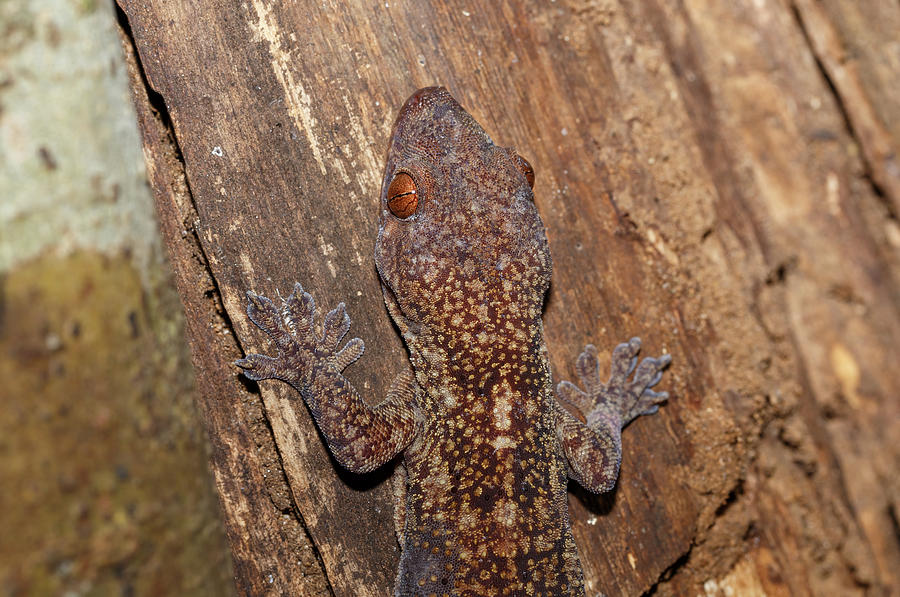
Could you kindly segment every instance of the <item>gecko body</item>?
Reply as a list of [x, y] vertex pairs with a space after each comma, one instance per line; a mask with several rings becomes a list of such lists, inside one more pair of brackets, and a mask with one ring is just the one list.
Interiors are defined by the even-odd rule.
[[392, 133], [380, 202], [381, 216], [374, 256], [388, 310], [403, 335], [412, 364], [397, 376], [385, 400], [373, 407], [364, 402], [340, 372], [362, 354], [363, 344], [357, 337], [340, 346], [351, 322], [342, 304], [326, 314], [321, 335], [314, 331], [315, 302], [300, 286], [280, 305], [249, 292], [248, 315], [271, 339], [279, 351], [276, 357], [251, 354], [237, 363], [252, 380], [278, 378], [298, 389], [339, 464], [359, 473], [373, 470], [401, 454], [406, 478], [397, 516], [402, 551], [395, 595], [584, 595], [583, 576], [569, 522], [566, 488], [571, 477], [593, 492], [609, 491], [615, 484], [621, 458], [621, 429], [636, 416], [653, 412], [668, 395], [652, 391], [670, 357], [646, 358], [636, 367], [640, 342], [636, 337], [614, 349], [610, 381], [601, 382], [596, 349], [589, 344], [575, 362], [582, 388], [565, 381], [553, 388], [541, 316], [552, 268], [548, 242], [532, 193], [534, 170], [510, 148], [496, 147], [480, 125], [442, 88], [425, 88], [412, 95], [401, 109]]

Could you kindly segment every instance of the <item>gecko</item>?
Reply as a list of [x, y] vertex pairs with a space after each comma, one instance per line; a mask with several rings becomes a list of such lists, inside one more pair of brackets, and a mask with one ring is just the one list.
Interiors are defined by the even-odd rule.
[[566, 482], [571, 478], [593, 493], [612, 490], [621, 465], [621, 429], [638, 416], [655, 412], [669, 394], [652, 390], [671, 361], [670, 355], [638, 361], [641, 339], [634, 337], [612, 350], [610, 378], [602, 381], [597, 348], [588, 344], [575, 363], [580, 386], [564, 380], [554, 390], [542, 322], [543, 301], [550, 283], [552, 264], [545, 228], [534, 202], [535, 169], [511, 148], [496, 146], [482, 127], [442, 86], [417, 90], [402, 107], [393, 127], [382, 186], [375, 262], [387, 308], [410, 354], [383, 401], [371, 406], [341, 373], [362, 355], [365, 343], [357, 337], [342, 343], [351, 323], [343, 302], [322, 316], [311, 295], [298, 284], [280, 304], [248, 291], [247, 317], [267, 335], [278, 355], [250, 354], [236, 363], [251, 380], [278, 379], [294, 387], [309, 410], [337, 463], [355, 473], [371, 472], [399, 457], [398, 474], [404, 474], [394, 513], [401, 553], [394, 595], [584, 595], [583, 574], [569, 520]]

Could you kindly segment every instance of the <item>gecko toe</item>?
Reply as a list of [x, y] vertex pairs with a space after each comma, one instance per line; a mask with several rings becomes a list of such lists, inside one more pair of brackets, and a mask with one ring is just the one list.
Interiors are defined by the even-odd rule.
[[346, 310], [345, 304], [342, 301], [337, 307], [326, 314], [323, 327], [323, 336], [320, 344], [323, 349], [329, 351], [334, 351], [341, 340], [350, 329], [351, 322]]
[[299, 283], [295, 283], [293, 292], [283, 302], [282, 310], [285, 318], [288, 322], [294, 333], [298, 338], [307, 338], [311, 336], [315, 307], [315, 302], [313, 298], [310, 294], [303, 291], [302, 287]]
[[353, 338], [347, 342], [341, 350], [334, 355], [333, 364], [337, 371], [341, 371], [361, 357], [364, 351], [364, 341], [360, 338]]
[[630, 386], [636, 393], [640, 393], [644, 389], [652, 385], [654, 379], [660, 371], [661, 366], [660, 361], [651, 357], [642, 360], [640, 364], [637, 368], [632, 382]]
[[601, 385], [599, 370], [599, 364], [597, 356], [598, 352], [594, 345], [588, 343], [576, 361], [576, 372], [583, 386], [589, 395], [594, 393]]
[[281, 313], [272, 300], [248, 290], [247, 295], [248, 300], [247, 315], [254, 324], [267, 334], [279, 349], [284, 350], [291, 346], [293, 340], [288, 327]]
[[279, 377], [278, 372], [278, 359], [258, 354], [249, 354], [244, 358], [234, 361], [234, 364], [243, 370], [242, 374], [250, 380], [257, 381]]
[[668, 400], [669, 396], [668, 392], [655, 392], [651, 390], [645, 390], [638, 400], [630, 410], [627, 416], [628, 420], [635, 418], [642, 415], [655, 414], [659, 409], [659, 405]]
[[573, 407], [584, 416], [588, 415], [594, 407], [594, 399], [575, 385], [568, 381], [561, 381], [557, 386], [557, 396], [560, 401]]
[[611, 362], [611, 367], [610, 384], [622, 383], [633, 370], [637, 362], [636, 355], [640, 351], [641, 341], [639, 337], [633, 337], [628, 342], [617, 345], [613, 351]]

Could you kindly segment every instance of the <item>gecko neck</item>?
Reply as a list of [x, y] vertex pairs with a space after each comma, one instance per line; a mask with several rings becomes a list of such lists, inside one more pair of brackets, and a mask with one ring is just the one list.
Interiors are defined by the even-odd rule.
[[476, 397], [489, 395], [493, 386], [502, 382], [515, 391], [530, 394], [540, 390], [548, 382], [549, 370], [544, 342], [543, 328], [539, 310], [535, 309], [524, 319], [511, 313], [493, 314], [495, 318], [478, 318], [466, 319], [464, 324], [449, 330], [426, 330], [410, 342], [414, 365], [419, 373], [427, 379], [430, 386], [453, 384], [448, 389], [454, 393]]

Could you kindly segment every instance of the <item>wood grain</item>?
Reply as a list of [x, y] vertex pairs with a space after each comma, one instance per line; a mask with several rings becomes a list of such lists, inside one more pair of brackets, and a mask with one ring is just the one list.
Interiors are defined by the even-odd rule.
[[[213, 280], [205, 295], [182, 282], [200, 384], [208, 382], [204, 415], [219, 446], [214, 457], [245, 593], [312, 591], [292, 584], [289, 541], [272, 531], [279, 499], [265, 506], [261, 478], [236, 421], [242, 389], [228, 365], [237, 347], [219, 348], [206, 331], [211, 297], [222, 302], [220, 317], [245, 353], [263, 349], [262, 339], [242, 314], [245, 288], [271, 295], [299, 280], [325, 308], [343, 300], [368, 350], [348, 375], [372, 403], [379, 401], [406, 355], [385, 311], [371, 258], [383, 156], [395, 112], [413, 89], [444, 84], [501, 144], [513, 146], [535, 166], [537, 203], [548, 230], [556, 270], [544, 317], [556, 378], [573, 378], [574, 358], [586, 342], [609, 349], [624, 338], [640, 334], [648, 353], [671, 352], [675, 361], [666, 381], [673, 398], [656, 417], [642, 418], [626, 430], [622, 477], [614, 493], [597, 498], [573, 486], [570, 504], [590, 595], [687, 594], [706, 586], [752, 586], [771, 594], [886, 594], [900, 563], [896, 538], [890, 536], [900, 441], [900, 384], [888, 371], [900, 328], [898, 285], [900, 235], [888, 201], [867, 177], [871, 157], [885, 152], [856, 131], [852, 95], [834, 95], [797, 16], [804, 11], [780, 2], [531, 2], [477, 6], [454, 2], [322, 3], [187, 3], [120, 0], [148, 87], [170, 124], [187, 183], [200, 255], [176, 249], [185, 242], [176, 225], [166, 231], [175, 264], [200, 259]], [[388, 595], [398, 559], [385, 472], [356, 478], [335, 468], [304, 409], [278, 384], [264, 384], [259, 391], [292, 498], [335, 595]], [[149, 161], [159, 160], [166, 144], [144, 139]], [[226, 476], [236, 474], [250, 499], [244, 507]], [[160, 181], [156, 199], [163, 214], [169, 199]], [[283, 566], [265, 586], [259, 575]]]

